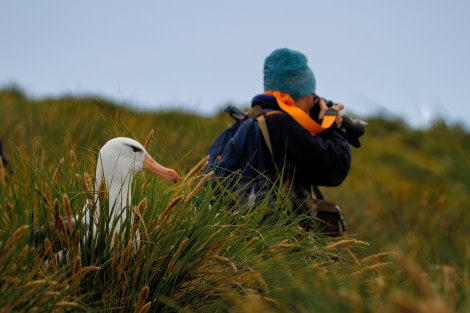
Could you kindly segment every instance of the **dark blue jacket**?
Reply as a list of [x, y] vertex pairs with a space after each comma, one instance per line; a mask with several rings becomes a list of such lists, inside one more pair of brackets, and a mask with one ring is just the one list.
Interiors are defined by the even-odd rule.
[[[294, 183], [303, 185], [307, 187], [311, 185], [324, 186], [337, 186], [341, 184], [346, 177], [349, 171], [351, 163], [351, 149], [348, 143], [346, 135], [343, 130], [335, 126], [328, 129], [315, 136], [311, 134], [286, 113], [271, 114], [266, 118], [273, 150], [274, 160], [280, 168], [284, 167], [290, 177], [294, 177]], [[251, 106], [260, 105], [263, 109], [280, 110], [275, 98], [269, 95], [259, 95], [254, 98]], [[264, 155], [269, 163], [271, 157], [269, 151], [265, 145]], [[274, 167], [271, 167], [271, 173], [275, 173]]]

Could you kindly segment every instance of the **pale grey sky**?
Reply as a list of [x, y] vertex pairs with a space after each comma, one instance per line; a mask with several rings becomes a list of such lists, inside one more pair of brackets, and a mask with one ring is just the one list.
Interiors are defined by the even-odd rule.
[[365, 115], [384, 112], [403, 117], [412, 125], [424, 126], [435, 114], [451, 122], [461, 121], [470, 126], [470, 108], [467, 104], [470, 94], [470, 18], [470, 1], [404, 0], [387, 1], [367, 0], [292, 1], [262, 0], [141, 1], [105, 0], [100, 1], [18, 0], [12, 1], [0, 0], [0, 87], [16, 84], [33, 98], [56, 97], [66, 94], [99, 96], [136, 108], [183, 108], [193, 112], [211, 114], [230, 102], [243, 106], [248, 104], [253, 96], [263, 91], [262, 70], [264, 58], [274, 49], [286, 47], [306, 53], [316, 77], [318, 94], [345, 104], [347, 112]]

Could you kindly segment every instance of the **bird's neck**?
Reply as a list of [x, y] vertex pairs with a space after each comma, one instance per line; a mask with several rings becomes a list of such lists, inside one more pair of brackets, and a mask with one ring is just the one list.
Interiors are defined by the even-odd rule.
[[107, 187], [108, 193], [109, 207], [109, 212], [115, 212], [115, 214], [118, 214], [124, 210], [127, 206], [131, 205], [131, 183], [129, 179], [125, 179], [121, 182], [115, 181], [110, 182], [110, 183]]
[[[121, 229], [125, 223], [130, 224], [130, 220], [128, 220], [128, 212], [132, 202], [131, 184], [133, 177], [133, 173], [115, 173], [115, 175], [108, 175], [112, 179], [105, 180], [105, 184], [108, 195], [108, 211], [106, 215], [110, 219], [106, 221], [110, 229], [114, 227], [113, 233], [116, 232], [120, 233]], [[98, 199], [97, 204], [97, 208], [95, 211], [95, 221], [97, 222], [104, 209]], [[104, 178], [102, 174], [96, 178], [95, 190], [98, 191], [102, 181]]]

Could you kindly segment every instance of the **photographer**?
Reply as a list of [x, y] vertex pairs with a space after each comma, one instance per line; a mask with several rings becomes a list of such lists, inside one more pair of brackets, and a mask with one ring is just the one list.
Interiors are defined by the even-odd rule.
[[[265, 93], [255, 96], [252, 102], [252, 107], [261, 106], [266, 113], [266, 121], [272, 146], [272, 156], [266, 145], [264, 154], [271, 178], [276, 177], [278, 169], [282, 168], [285, 180], [292, 180], [294, 192], [303, 197], [312, 196], [306, 194], [312, 190], [310, 186], [338, 186], [343, 182], [349, 171], [351, 163], [351, 149], [348, 142], [347, 132], [342, 128], [343, 118], [342, 111], [345, 105], [339, 104], [329, 105], [333, 108], [328, 108], [326, 101], [315, 94], [316, 88], [316, 83], [314, 75], [307, 63], [307, 58], [300, 52], [284, 48], [273, 51], [265, 60], [264, 67], [264, 87]], [[332, 125], [322, 126], [321, 122], [325, 120], [328, 114]]]
[[[280, 102], [294, 102], [287, 104], [302, 110], [307, 117], [312, 112], [318, 112], [316, 116], [309, 117], [321, 122], [328, 108], [324, 99], [318, 97], [315, 93], [316, 81], [313, 73], [307, 63], [307, 58], [299, 52], [285, 48], [276, 50], [267, 57], [264, 64], [264, 94], [256, 96], [252, 101], [252, 106], [259, 105], [266, 111], [273, 110], [284, 112], [277, 114], [269, 114], [266, 119], [273, 150], [273, 158], [278, 167], [286, 170], [285, 174], [293, 178], [295, 183], [300, 185], [337, 186], [341, 184], [349, 172], [351, 161], [351, 152], [346, 133], [340, 126], [342, 122], [342, 115], [341, 110], [345, 107], [341, 104], [336, 104], [337, 116], [333, 125], [317, 134], [313, 134], [302, 125], [293, 117], [282, 110]], [[277, 91], [284, 94], [285, 99], [280, 99], [273, 94]], [[266, 151], [265, 156], [270, 158], [270, 152]]]

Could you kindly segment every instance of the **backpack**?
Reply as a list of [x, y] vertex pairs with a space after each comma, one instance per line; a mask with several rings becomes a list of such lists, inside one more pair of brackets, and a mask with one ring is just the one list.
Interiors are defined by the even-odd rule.
[[213, 171], [216, 182], [233, 191], [240, 202], [250, 205], [261, 199], [265, 198], [272, 184], [268, 176], [268, 168], [265, 162], [265, 157], [263, 151], [263, 136], [269, 135], [261, 130], [258, 123], [265, 123], [264, 110], [258, 106], [253, 108], [250, 112], [246, 113], [236, 107], [229, 105], [224, 109], [235, 121], [218, 136], [207, 152], [209, 156], [208, 170]]

